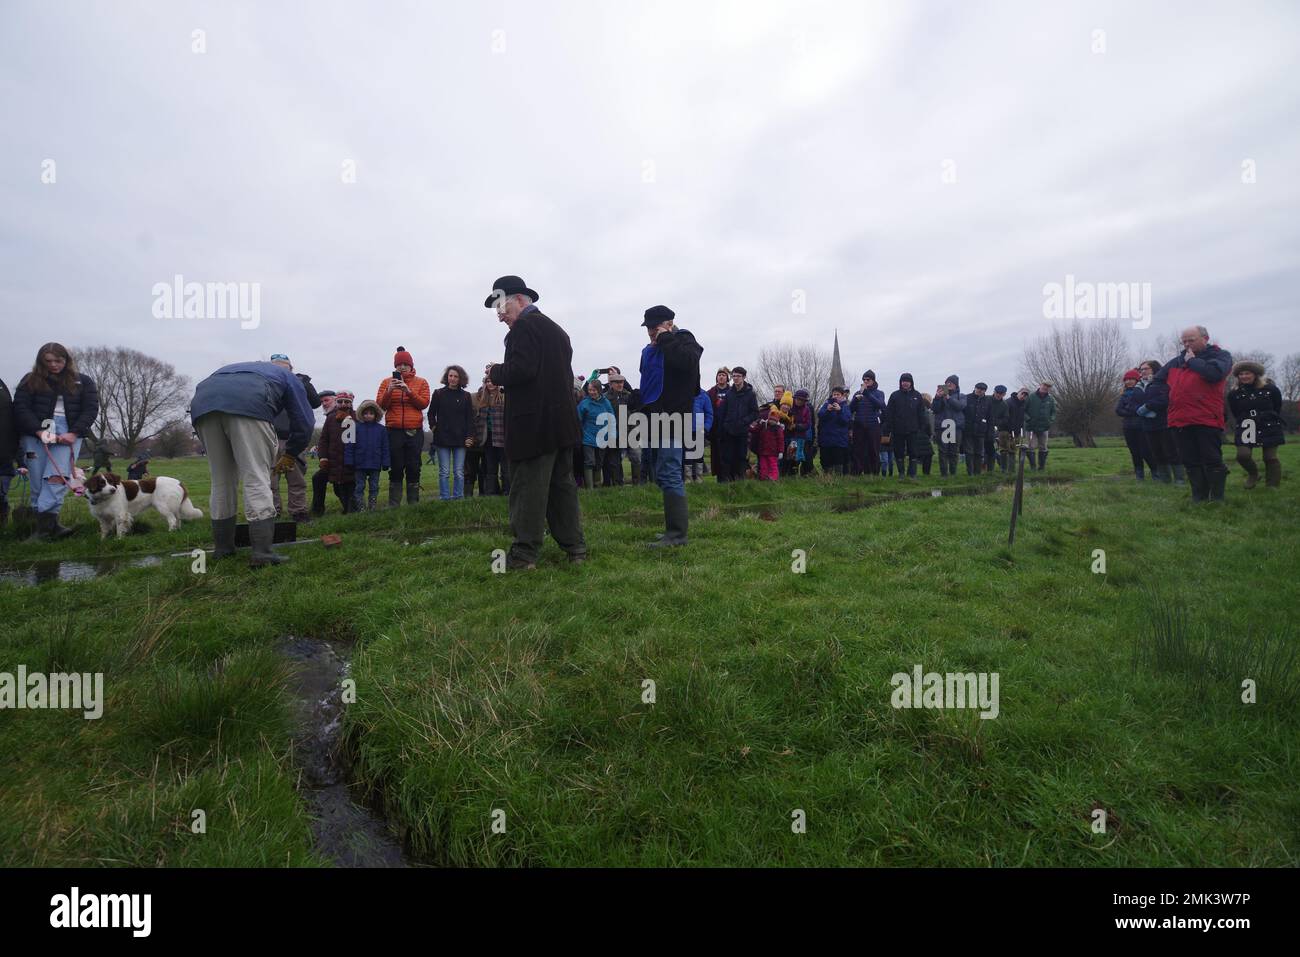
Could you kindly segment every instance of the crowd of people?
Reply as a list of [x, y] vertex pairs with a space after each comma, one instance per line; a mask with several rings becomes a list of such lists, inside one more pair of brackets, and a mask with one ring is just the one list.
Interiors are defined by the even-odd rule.
[[[275, 520], [285, 513], [300, 523], [324, 514], [330, 487], [345, 513], [378, 508], [383, 474], [388, 473], [387, 507], [419, 503], [423, 454], [437, 467], [439, 498], [448, 501], [479, 495], [508, 495], [514, 539], [510, 567], [534, 566], [546, 522], [573, 562], [586, 558], [576, 490], [653, 482], [664, 493], [665, 531], [653, 545], [684, 545], [687, 533], [686, 485], [712, 475], [718, 482], [777, 481], [822, 473], [911, 477], [930, 474], [937, 454], [939, 477], [1013, 471], [1021, 447], [1028, 469], [1046, 469], [1057, 405], [1051, 381], [1010, 390], [980, 382], [964, 394], [957, 374], [924, 393], [905, 372], [887, 398], [870, 369], [854, 392], [838, 384], [816, 409], [807, 390], [779, 383], [761, 400], [744, 367], [719, 367], [709, 389], [701, 389], [699, 363], [703, 349], [666, 305], [647, 308], [642, 324], [651, 339], [642, 351], [639, 386], [633, 387], [617, 366], [574, 378], [568, 334], [536, 308], [537, 295], [517, 276], [500, 277], [486, 303], [508, 327], [505, 361], [488, 365], [476, 390], [462, 365], [446, 366], [435, 389], [418, 374], [411, 351], [399, 346], [372, 400], [343, 389], [320, 390], [284, 355], [225, 366], [199, 383], [189, 409], [196, 433], [205, 449], [212, 478], [210, 513], [218, 558], [233, 551], [237, 490], [241, 485], [256, 565], [283, 561], [271, 548]], [[1166, 362], [1147, 360], [1125, 374], [1117, 409], [1137, 479], [1190, 485], [1193, 501], [1223, 501], [1227, 470], [1221, 450], [1227, 379], [1237, 380], [1226, 401], [1235, 421], [1236, 458], [1251, 489], [1261, 480], [1253, 449], [1261, 448], [1265, 483], [1276, 488], [1282, 479], [1277, 447], [1285, 442], [1281, 394], [1257, 362], [1236, 362], [1198, 325], [1182, 332], [1183, 353]], [[57, 539], [71, 533], [58, 516], [81, 446], [100, 414], [96, 385], [60, 343], [45, 343], [12, 397], [0, 381], [0, 522], [9, 516], [8, 487], [15, 474], [29, 475], [38, 537]], [[620, 430], [634, 413], [679, 415], [688, 423], [676, 443], [649, 445]], [[106, 449], [96, 449], [95, 470], [112, 468]], [[141, 454], [130, 467], [142, 475], [149, 457]], [[319, 436], [313, 438], [317, 408], [325, 414]], [[280, 495], [281, 476], [287, 487], [287, 509]]]

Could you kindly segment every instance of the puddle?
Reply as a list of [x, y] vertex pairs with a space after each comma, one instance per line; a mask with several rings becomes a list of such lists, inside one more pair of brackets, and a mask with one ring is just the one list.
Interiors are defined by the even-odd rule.
[[49, 582], [75, 582], [92, 580], [127, 568], [150, 567], [161, 564], [165, 556], [156, 555], [108, 558], [89, 560], [40, 560], [9, 567], [0, 568], [0, 582], [12, 583], [27, 587], [33, 587]]
[[294, 739], [294, 752], [302, 777], [300, 789], [309, 806], [316, 849], [339, 867], [410, 867], [401, 845], [378, 814], [354, 800], [348, 786], [349, 768], [340, 747], [342, 719], [341, 681], [349, 675], [350, 663], [329, 641], [292, 636], [282, 641], [279, 649], [292, 663], [291, 689], [296, 700], [297, 733]]
[[[969, 497], [1014, 491], [1014, 483], [1001, 483], [988, 485], [960, 486], [945, 489], [937, 488], [912, 492], [901, 492], [839, 500], [830, 505], [833, 512], [851, 512], [886, 503], [923, 499], [950, 497]], [[1037, 485], [1062, 485], [1071, 483], [1073, 479], [1066, 477], [1049, 477], [1026, 482], [1026, 489]]]

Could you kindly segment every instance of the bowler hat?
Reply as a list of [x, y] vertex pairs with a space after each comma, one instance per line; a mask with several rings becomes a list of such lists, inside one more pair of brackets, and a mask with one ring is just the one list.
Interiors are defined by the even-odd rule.
[[671, 309], [664, 305], [656, 305], [645, 310], [642, 326], [652, 328], [666, 322], [671, 322], [675, 317], [675, 313]]
[[493, 291], [485, 300], [484, 306], [490, 308], [495, 305], [499, 298], [509, 297], [518, 294], [526, 295], [535, 302], [540, 298], [538, 293], [528, 287], [522, 278], [512, 275], [499, 277], [493, 284]]

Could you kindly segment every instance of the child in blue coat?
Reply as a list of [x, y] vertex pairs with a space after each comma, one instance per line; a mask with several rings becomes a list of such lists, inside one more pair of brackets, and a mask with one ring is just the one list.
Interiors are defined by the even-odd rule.
[[378, 496], [380, 472], [390, 469], [390, 448], [386, 429], [382, 424], [383, 411], [375, 401], [367, 399], [358, 408], [359, 418], [355, 425], [355, 441], [344, 445], [344, 463], [355, 470], [356, 481], [355, 502], [358, 511], [367, 500], [367, 485], [369, 488], [367, 510], [375, 510]]

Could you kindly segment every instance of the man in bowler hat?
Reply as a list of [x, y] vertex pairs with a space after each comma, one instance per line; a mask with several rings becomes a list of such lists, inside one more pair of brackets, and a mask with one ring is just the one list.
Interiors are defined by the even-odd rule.
[[496, 309], [499, 320], [507, 325], [504, 361], [490, 366], [489, 379], [504, 389], [506, 450], [510, 470], [509, 519], [514, 539], [506, 563], [508, 569], [534, 569], [542, 545], [544, 524], [572, 562], [584, 562], [587, 553], [572, 466], [572, 449], [582, 441], [573, 395], [572, 349], [567, 333], [534, 305], [540, 296], [516, 275], [497, 279], [483, 306]]
[[[691, 333], [674, 325], [675, 312], [663, 305], [657, 305], [645, 310], [643, 324], [651, 341], [643, 349], [640, 364], [640, 385], [641, 411], [647, 415], [668, 414], [681, 419], [682, 429], [677, 435], [685, 436], [688, 418], [693, 415], [694, 403], [700, 392], [699, 364], [702, 348]], [[656, 482], [662, 490], [666, 532], [650, 547], [680, 546], [687, 544], [688, 508], [683, 476], [683, 447], [676, 443], [663, 443], [655, 450], [654, 461]], [[651, 435], [666, 435], [667, 429], [651, 429]]]

